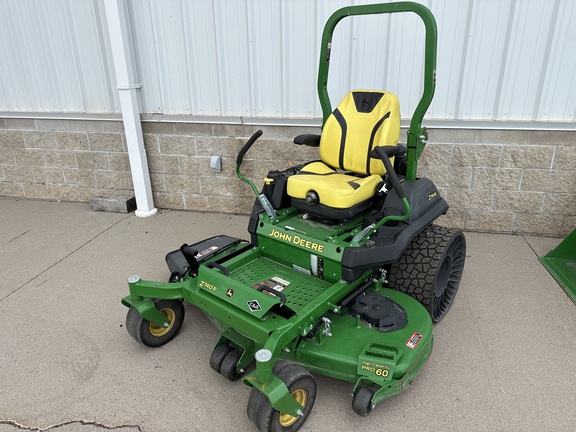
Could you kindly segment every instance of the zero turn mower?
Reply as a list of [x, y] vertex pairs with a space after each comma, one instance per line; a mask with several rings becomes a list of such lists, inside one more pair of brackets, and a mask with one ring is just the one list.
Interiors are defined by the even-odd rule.
[[[323, 32], [318, 83], [319, 96], [323, 111], [322, 135], [300, 135], [293, 140], [298, 145], [318, 146], [321, 160], [268, 173], [262, 191], [240, 173], [243, 157], [262, 132], [256, 132], [237, 155], [236, 175], [250, 186], [257, 197], [249, 223], [250, 242], [222, 235], [190, 245], [185, 244], [165, 256], [171, 275], [168, 283], [146, 281], [135, 275], [128, 280], [130, 295], [121, 300], [129, 308], [125, 324], [130, 335], [145, 346], [158, 347], [168, 342], [179, 332], [185, 313], [184, 300], [205, 312], [220, 333], [209, 361], [211, 368], [233, 382], [241, 378], [252, 389], [247, 408], [248, 416], [260, 431], [297, 431], [307, 419], [316, 399], [315, 373], [353, 383], [352, 410], [364, 417], [379, 403], [407, 388], [428, 358], [433, 346], [432, 324], [443, 319], [455, 297], [464, 268], [466, 239], [461, 231], [437, 226], [432, 223], [449, 209], [431, 179], [416, 178], [417, 163], [427, 140], [427, 132], [420, 124], [434, 94], [437, 29], [433, 16], [425, 6], [409, 2], [344, 7], [330, 17]], [[422, 19], [426, 28], [424, 90], [410, 124], [406, 147], [399, 145], [400, 117], [398, 98], [392, 93], [372, 90], [351, 91], [334, 110], [326, 93], [332, 34], [338, 21], [350, 15], [413, 12]]]

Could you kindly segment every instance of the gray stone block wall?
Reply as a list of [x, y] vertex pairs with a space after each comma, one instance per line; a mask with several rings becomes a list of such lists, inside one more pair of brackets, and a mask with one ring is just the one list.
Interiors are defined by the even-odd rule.
[[472, 231], [539, 234], [564, 236], [576, 227], [576, 132], [543, 131], [481, 130], [444, 130], [430, 130], [430, 142], [420, 161], [418, 174], [432, 178], [441, 190], [451, 207], [450, 213], [441, 218], [440, 222]]
[[[433, 179], [451, 206], [451, 211], [440, 219], [440, 223], [473, 231], [538, 234], [563, 236], [576, 227], [576, 132], [431, 129], [429, 143], [420, 161], [418, 174]], [[254, 198], [251, 189], [235, 177], [235, 161], [237, 153], [251, 134], [260, 128], [265, 132], [244, 159], [243, 172], [260, 186], [267, 171], [318, 158], [317, 149], [291, 144], [293, 137], [302, 133], [320, 133], [318, 128], [151, 122], [144, 122], [143, 129], [155, 203], [158, 208], [236, 213], [250, 213]], [[132, 182], [124, 135], [121, 122], [30, 119], [0, 119], [0, 196], [87, 202], [96, 195], [133, 195]], [[212, 155], [222, 156], [222, 172], [216, 173], [208, 166]]]
[[92, 196], [113, 194], [132, 195], [133, 189], [122, 126], [120, 122], [29, 119], [4, 119], [0, 124], [0, 196], [4, 196], [65, 201], [89, 201]]

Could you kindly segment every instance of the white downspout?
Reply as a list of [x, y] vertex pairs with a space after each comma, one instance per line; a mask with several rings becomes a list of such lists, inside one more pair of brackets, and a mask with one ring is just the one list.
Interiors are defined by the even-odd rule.
[[137, 207], [135, 214], [140, 217], [148, 217], [156, 214], [157, 210], [154, 206], [149, 172], [140, 119], [140, 106], [137, 91], [143, 85], [135, 83], [135, 70], [132, 60], [129, 31], [127, 24], [125, 1], [121, 0], [104, 0], [108, 29], [111, 45], [124, 127], [132, 176]]

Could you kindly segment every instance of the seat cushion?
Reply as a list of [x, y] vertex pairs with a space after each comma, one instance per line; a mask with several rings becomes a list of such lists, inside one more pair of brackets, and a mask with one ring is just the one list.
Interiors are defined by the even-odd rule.
[[288, 178], [287, 194], [293, 198], [300, 199], [305, 199], [308, 192], [315, 191], [318, 196], [318, 203], [322, 205], [339, 209], [349, 208], [354, 206], [373, 197], [377, 186], [382, 179], [377, 175], [371, 175], [362, 178], [338, 172], [321, 162], [312, 162], [304, 167], [299, 173]]
[[400, 110], [397, 96], [394, 93], [370, 90], [356, 90], [347, 94], [323, 125], [319, 151], [321, 159], [329, 166], [356, 173], [369, 175], [373, 174], [384, 175], [385, 169], [381, 161], [370, 157], [370, 153], [376, 146], [397, 145], [400, 131]]

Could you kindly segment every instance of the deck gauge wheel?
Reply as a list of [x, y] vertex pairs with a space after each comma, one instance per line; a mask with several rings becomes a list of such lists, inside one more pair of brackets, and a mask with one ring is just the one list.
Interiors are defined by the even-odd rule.
[[361, 416], [367, 416], [371, 412], [372, 408], [372, 399], [374, 395], [374, 391], [371, 389], [365, 386], [358, 388], [353, 397], [352, 405], [353, 411], [357, 414]]

